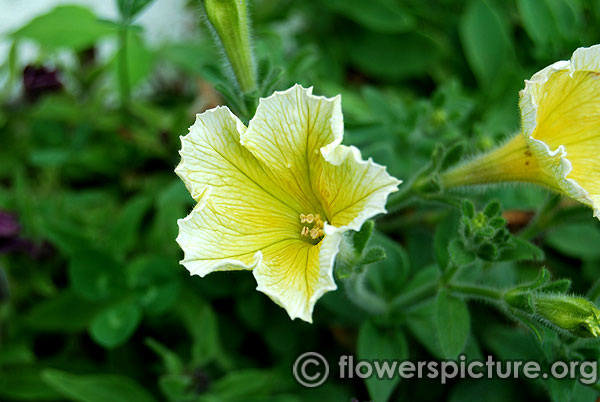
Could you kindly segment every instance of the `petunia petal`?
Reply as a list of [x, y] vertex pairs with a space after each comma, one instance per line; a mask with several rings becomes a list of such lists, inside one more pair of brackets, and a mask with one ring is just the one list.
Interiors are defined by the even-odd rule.
[[324, 213], [321, 206], [321, 201], [313, 189], [314, 169], [324, 161], [319, 149], [330, 144], [340, 144], [343, 133], [343, 123], [340, 96], [331, 99], [312, 95], [312, 88], [305, 89], [298, 84], [285, 91], [276, 92], [270, 97], [261, 99], [255, 115], [249, 124], [248, 128], [241, 136], [241, 143], [279, 178], [280, 184], [291, 194], [301, 201], [307, 213]]
[[178, 221], [180, 232], [177, 240], [185, 254], [182, 264], [192, 273], [203, 276], [215, 270], [250, 269], [260, 262], [260, 250], [277, 243], [299, 238], [298, 204], [276, 184], [251, 154], [239, 144], [239, 135], [246, 127], [226, 108], [220, 107], [199, 115], [189, 134], [182, 138], [182, 160], [176, 170], [198, 203], [189, 216]]
[[[277, 92], [272, 96], [262, 100], [255, 115], [241, 139], [242, 144], [275, 172], [292, 192], [306, 198], [308, 213], [316, 212], [322, 214], [331, 225], [348, 229], [358, 230], [364, 221], [377, 214], [384, 212], [387, 195], [396, 190], [401, 181], [389, 176], [383, 167], [372, 162], [362, 160], [358, 149], [340, 145], [343, 137], [343, 121], [339, 96], [331, 99], [312, 95], [312, 88], [305, 89], [296, 85], [287, 91]], [[273, 126], [274, 122], [280, 122], [279, 126]]]
[[[256, 267], [253, 272], [258, 285], [257, 290], [266, 294], [276, 303], [286, 309], [291, 319], [298, 318], [308, 322], [312, 322], [312, 313], [316, 302], [325, 292], [337, 289], [333, 277], [333, 266], [341, 238], [341, 234], [334, 233], [327, 236], [317, 245], [312, 245], [303, 241], [289, 241], [266, 248], [263, 252], [263, 259]], [[328, 230], [327, 223], [324, 230]]]
[[326, 215], [330, 218], [330, 224], [339, 230], [359, 230], [366, 220], [378, 214], [386, 212], [385, 207], [388, 195], [393, 192], [397, 191], [397, 187], [401, 182], [387, 173], [386, 168], [373, 162], [370, 158], [366, 161], [362, 160], [360, 152], [357, 148], [340, 145], [333, 147], [326, 147], [322, 149], [323, 157], [327, 163], [320, 164], [316, 173], [316, 180], [318, 192], [322, 200]]
[[600, 209], [598, 198], [600, 194], [600, 157], [600, 84], [600, 45], [587, 48], [581, 48], [575, 51], [571, 60], [557, 62], [534, 75], [521, 94], [520, 106], [522, 111], [523, 132], [541, 165], [551, 172], [556, 186], [573, 198], [594, 207], [596, 215]]

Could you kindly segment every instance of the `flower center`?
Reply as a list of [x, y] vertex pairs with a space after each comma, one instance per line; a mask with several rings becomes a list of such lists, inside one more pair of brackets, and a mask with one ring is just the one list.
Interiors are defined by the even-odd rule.
[[300, 223], [303, 225], [300, 233], [303, 239], [313, 244], [316, 244], [323, 238], [324, 234], [323, 230], [324, 224], [323, 220], [319, 214], [300, 214]]

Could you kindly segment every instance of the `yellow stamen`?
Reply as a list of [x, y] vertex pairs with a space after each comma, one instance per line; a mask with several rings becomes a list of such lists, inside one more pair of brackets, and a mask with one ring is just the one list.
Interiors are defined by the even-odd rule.
[[299, 216], [302, 228], [300, 233], [302, 237], [309, 237], [313, 240], [320, 240], [324, 235], [324, 222], [322, 219], [320, 214], [300, 214]]
[[325, 235], [322, 229], [315, 227], [314, 228], [310, 230], [310, 236], [312, 239], [316, 239]]

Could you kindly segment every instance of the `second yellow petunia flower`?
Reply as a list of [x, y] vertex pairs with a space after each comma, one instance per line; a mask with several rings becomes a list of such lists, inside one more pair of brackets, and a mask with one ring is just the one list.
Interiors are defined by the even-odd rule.
[[536, 183], [571, 197], [593, 208], [595, 216], [600, 219], [600, 44], [587, 48], [580, 48], [575, 51], [570, 61], [559, 61], [534, 74], [520, 94], [520, 102], [522, 131], [502, 146], [453, 169], [442, 175], [442, 182], [448, 187], [506, 181], [519, 181]]
[[400, 181], [390, 176], [384, 167], [362, 159], [357, 148], [342, 145], [343, 125], [340, 97], [326, 98], [312, 95], [311, 90], [296, 86], [260, 100], [256, 114], [247, 127], [225, 107], [218, 107], [199, 115], [189, 134], [182, 138], [181, 162], [176, 170], [197, 203], [191, 213], [179, 222], [178, 242], [184, 252], [182, 263], [191, 273], [203, 276], [215, 271], [236, 270], [252, 270], [260, 291], [287, 310], [289, 316], [311, 322], [314, 305], [325, 292], [336, 289], [333, 277], [333, 264], [344, 232], [359, 229], [366, 220], [384, 211], [388, 194], [397, 190]]

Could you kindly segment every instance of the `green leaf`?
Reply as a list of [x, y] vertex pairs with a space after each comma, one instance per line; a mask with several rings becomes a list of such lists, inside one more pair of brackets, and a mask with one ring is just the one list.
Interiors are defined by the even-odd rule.
[[193, 341], [191, 353], [191, 360], [193, 365], [201, 366], [221, 357], [221, 348], [219, 343], [218, 324], [214, 311], [196, 294], [189, 292], [182, 292], [174, 310], [179, 316], [189, 333]]
[[475, 208], [473, 202], [467, 199], [464, 199], [461, 205], [462, 212], [464, 216], [470, 219], [474, 218], [475, 212]]
[[46, 216], [43, 221], [42, 228], [44, 236], [64, 255], [72, 255], [78, 252], [78, 251], [89, 247], [90, 242], [86, 236], [81, 232], [81, 228], [71, 223], [52, 216]]
[[124, 272], [122, 266], [115, 261], [110, 255], [96, 250], [89, 249], [76, 251], [71, 258], [68, 270], [71, 285], [78, 295], [86, 300], [95, 301], [107, 300], [124, 288]]
[[32, 364], [35, 360], [35, 356], [31, 348], [23, 344], [10, 344], [6, 345], [3, 345], [2, 349], [0, 349], [0, 366], [17, 365], [21, 365]]
[[549, 293], [565, 293], [571, 288], [572, 282], [570, 279], [565, 278], [557, 280], [541, 287], [538, 290]]
[[78, 332], [84, 330], [89, 324], [92, 318], [103, 306], [85, 300], [78, 297], [76, 293], [71, 290], [65, 290], [56, 296], [50, 299], [38, 303], [26, 314], [25, 319], [28, 326], [36, 330], [56, 332]]
[[150, 338], [146, 338], [144, 341], [147, 346], [151, 349], [161, 358], [163, 363], [164, 369], [168, 374], [182, 374], [184, 370], [184, 366], [183, 363], [178, 355], [162, 344], [154, 339]]
[[456, 164], [461, 158], [464, 153], [465, 149], [465, 144], [462, 142], [458, 142], [460, 143], [455, 144], [446, 151], [441, 162], [440, 166], [440, 170], [443, 171]]
[[[359, 332], [358, 339], [357, 351], [359, 359], [365, 359], [371, 361], [381, 361], [385, 359], [391, 359], [404, 360], [408, 358], [408, 346], [405, 338], [400, 328], [390, 329], [385, 330], [376, 328], [371, 321], [366, 321], [361, 327]], [[394, 389], [400, 380], [395, 372], [390, 379], [378, 379], [376, 374], [365, 380], [370, 397], [375, 401], [385, 402], [389, 399]]]
[[438, 338], [438, 333], [436, 319], [437, 317], [436, 298], [432, 298], [418, 305], [407, 314], [406, 323], [408, 328], [414, 337], [435, 357], [441, 359], [445, 359], [445, 354], [441, 351], [441, 347]]
[[218, 59], [218, 55], [214, 50], [213, 46], [209, 46], [205, 43], [184, 42], [180, 43], [170, 43], [166, 46], [160, 49], [158, 56], [161, 60], [166, 60], [182, 70], [191, 74], [205, 74], [206, 67], [211, 65]]
[[372, 238], [372, 243], [384, 249], [386, 257], [385, 259], [371, 264], [366, 269], [366, 279], [370, 287], [380, 296], [386, 299], [391, 299], [398, 294], [402, 286], [404, 286], [406, 278], [410, 270], [410, 264], [408, 256], [406, 252], [398, 242], [375, 231]]
[[445, 269], [448, 265], [450, 261], [449, 244], [453, 238], [457, 236], [458, 222], [459, 218], [457, 214], [453, 213], [450, 213], [437, 225], [434, 237], [434, 251], [437, 263], [441, 269]]
[[546, 237], [545, 242], [550, 246], [568, 256], [577, 258], [588, 259], [596, 259], [600, 258], [600, 231], [596, 222], [591, 223], [579, 223], [562, 226], [551, 232]]
[[137, 383], [129, 378], [123, 376], [106, 374], [92, 375], [78, 375], [54, 369], [47, 369], [42, 372], [42, 378], [45, 383], [71, 401], [82, 402], [97, 402], [116, 401], [139, 402], [151, 402], [155, 401], [151, 394]]
[[558, 29], [564, 38], [573, 39], [577, 40], [577, 28], [583, 19], [581, 6], [583, 3], [574, 2], [569, 0], [546, 0], [551, 10]]
[[255, 369], [247, 369], [245, 370], [239, 370], [229, 373], [214, 383], [210, 390], [210, 394], [214, 395], [221, 400], [246, 400], [251, 397], [262, 396], [269, 395], [275, 384], [281, 381], [274, 373], [268, 371]]
[[178, 229], [177, 220], [187, 214], [191, 208], [193, 200], [181, 180], [177, 179], [165, 186], [156, 199], [155, 211], [149, 242], [152, 250], [168, 252], [178, 259], [180, 251], [173, 239], [177, 238]]
[[352, 237], [354, 248], [357, 254], [361, 255], [372, 234], [374, 226], [374, 222], [371, 220], [367, 220], [362, 226], [359, 231], [353, 233], [353, 237]]
[[545, 384], [550, 394], [551, 400], [553, 402], [572, 402], [574, 390], [577, 383], [575, 379], [560, 379], [549, 378]]
[[437, 283], [439, 279], [441, 274], [439, 269], [436, 265], [432, 265], [421, 269], [415, 273], [411, 279], [402, 290], [401, 293], [405, 293], [418, 292], [424, 288], [429, 287], [433, 284]]
[[540, 361], [542, 357], [541, 351], [535, 338], [531, 336], [530, 332], [524, 328], [507, 327], [506, 325], [493, 324], [484, 328], [483, 336], [481, 338], [486, 347], [490, 349], [493, 353], [497, 355], [499, 359], [510, 360], [520, 359], [523, 360], [533, 360]]
[[371, 248], [365, 253], [360, 261], [360, 265], [367, 265], [384, 260], [386, 257], [386, 253], [384, 248], [376, 246]]
[[451, 296], [447, 291], [443, 290], [438, 295], [436, 302], [436, 322], [437, 334], [440, 347], [443, 357], [449, 359], [456, 359], [463, 350], [470, 332], [470, 315], [466, 303], [461, 299]]
[[487, 204], [484, 210], [484, 214], [487, 218], [491, 218], [490, 219], [495, 217], [501, 213], [502, 209], [500, 202], [496, 201], [491, 201], [491, 202]]
[[97, 18], [91, 11], [83, 7], [70, 5], [57, 7], [48, 13], [35, 18], [25, 26], [12, 33], [12, 37], [16, 39], [30, 39], [35, 41], [42, 46], [50, 49], [54, 49], [63, 47], [78, 50], [82, 50], [91, 46], [100, 39], [105, 36], [116, 32], [111, 26], [100, 21]]
[[522, 401], [520, 389], [512, 382], [499, 379], [488, 379], [484, 377], [479, 379], [469, 379], [460, 381], [452, 388], [450, 393], [449, 402], [481, 402], [483, 394], [485, 396], [485, 402], [492, 402]]
[[386, 33], [394, 33], [403, 32], [411, 29], [415, 24], [414, 18], [408, 11], [403, 9], [398, 3], [388, 0], [371, 0], [367, 2], [360, 0], [328, 0], [323, 2], [329, 7], [348, 17], [367, 28], [376, 31]]
[[149, 209], [151, 205], [151, 198], [144, 196], [139, 196], [132, 199], [125, 204], [120, 214], [116, 219], [113, 225], [109, 238], [109, 248], [116, 256], [121, 257], [125, 255], [135, 244], [139, 237], [139, 231], [142, 219]]
[[475, 261], [476, 257], [475, 253], [471, 251], [466, 249], [464, 244], [460, 239], [455, 239], [450, 242], [448, 251], [451, 261], [459, 267], [465, 266]]
[[117, 4], [118, 8], [123, 20], [127, 21], [131, 20], [147, 6], [154, 0], [117, 0]]
[[168, 401], [175, 402], [193, 400], [194, 396], [189, 395], [194, 393], [193, 389], [194, 385], [192, 376], [184, 374], [167, 374], [161, 376], [159, 380], [159, 387], [162, 393], [166, 396]]
[[[146, 79], [153, 69], [156, 58], [156, 54], [147, 47], [142, 36], [139, 32], [132, 30], [128, 30], [126, 37], [126, 50], [127, 78], [132, 88], [141, 83]], [[117, 82], [119, 75], [119, 59], [124, 49], [119, 49], [112, 62], [112, 66]]]
[[473, 0], [466, 9], [460, 21], [459, 25], [461, 40], [468, 62], [481, 85], [490, 86], [498, 76], [502, 67], [513, 51], [509, 35], [508, 24], [489, 0]]
[[9, 370], [3, 370], [0, 375], [0, 398], [3, 400], [28, 401], [59, 401], [63, 400], [62, 396], [52, 388], [44, 383], [40, 375], [39, 369], [31, 367], [25, 368], [12, 368]]
[[538, 45], [545, 45], [554, 42], [560, 37], [558, 28], [550, 6], [546, 0], [518, 0], [517, 5], [523, 24], [530, 38]]
[[[430, 38], [418, 32], [413, 32], [396, 35], [386, 35], [362, 31], [358, 36], [349, 39], [348, 57], [353, 64], [366, 73], [382, 79], [395, 81], [415, 76], [427, 75], [438, 58], [439, 54], [439, 45]], [[402, 55], [402, 63], [397, 60], [398, 55]]]
[[168, 309], [177, 299], [179, 288], [177, 273], [180, 269], [175, 260], [160, 256], [147, 255], [134, 260], [127, 268], [128, 286], [135, 290], [137, 295], [139, 304], [150, 314], [160, 314]]
[[93, 319], [89, 329], [91, 337], [97, 343], [107, 348], [113, 348], [126, 342], [136, 329], [141, 319], [141, 310], [137, 305], [129, 303], [123, 303], [106, 308]]
[[497, 259], [499, 261], [525, 261], [529, 260], [536, 261], [542, 261], [544, 258], [544, 251], [527, 240], [514, 236], [513, 235], [508, 242], [504, 244], [504, 248], [500, 252], [500, 254]]

